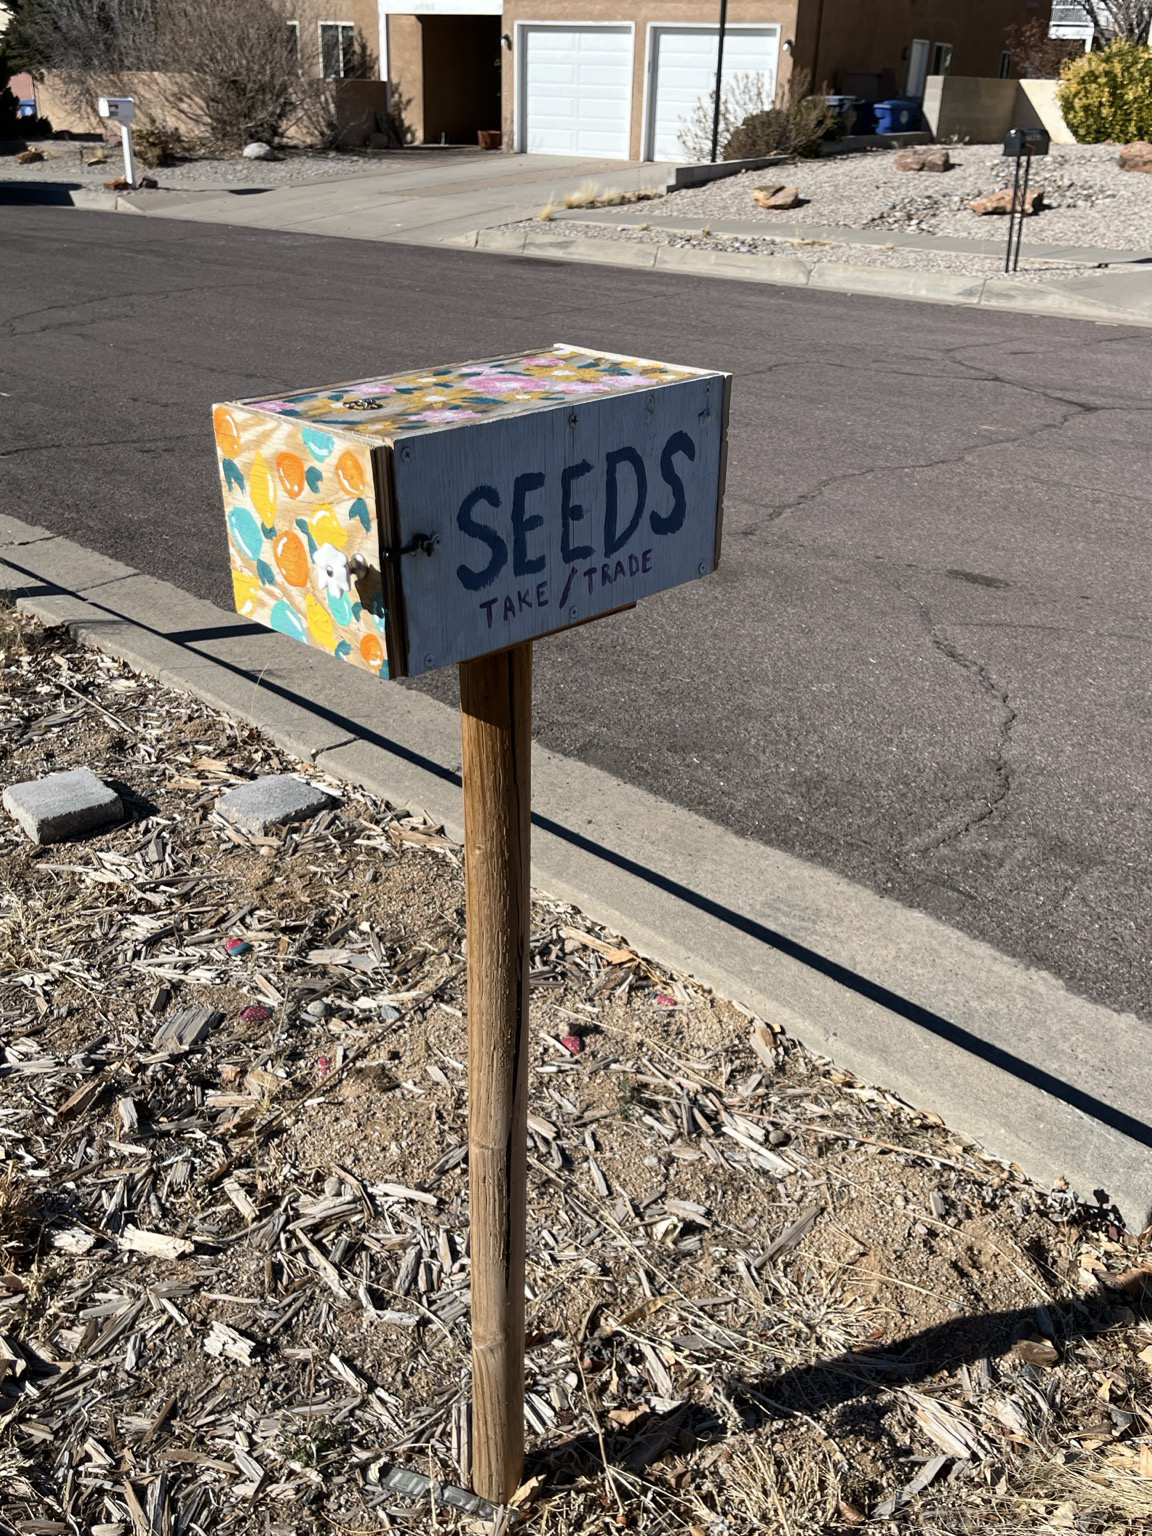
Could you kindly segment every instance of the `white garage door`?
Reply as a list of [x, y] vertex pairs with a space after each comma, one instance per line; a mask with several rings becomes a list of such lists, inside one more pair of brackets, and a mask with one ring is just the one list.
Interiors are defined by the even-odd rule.
[[630, 26], [586, 26], [526, 26], [520, 29], [522, 67], [520, 148], [530, 153], [578, 155], [613, 158], [628, 158], [632, 88], [632, 30]]
[[[677, 161], [688, 158], [679, 139], [686, 119], [690, 119], [698, 102], [703, 101], [711, 112], [710, 97], [715, 85], [717, 54], [716, 28], [659, 26], [652, 28], [650, 44], [648, 125], [645, 140], [646, 158]], [[764, 105], [772, 106], [778, 62], [779, 30], [774, 27], [757, 28], [736, 26], [726, 28], [723, 60], [722, 95], [738, 76], [750, 76], [760, 83]]]

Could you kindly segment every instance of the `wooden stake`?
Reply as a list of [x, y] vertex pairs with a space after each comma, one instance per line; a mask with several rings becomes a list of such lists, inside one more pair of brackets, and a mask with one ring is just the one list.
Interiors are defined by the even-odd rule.
[[473, 1403], [472, 1480], [476, 1493], [506, 1503], [522, 1480], [524, 1446], [524, 1324], [529, 958], [531, 643], [464, 663], [460, 667], [467, 935], [469, 1146]]

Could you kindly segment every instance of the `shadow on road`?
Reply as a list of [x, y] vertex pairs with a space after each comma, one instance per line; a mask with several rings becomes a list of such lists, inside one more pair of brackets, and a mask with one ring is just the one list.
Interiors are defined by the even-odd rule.
[[86, 189], [82, 183], [64, 182], [8, 181], [0, 180], [0, 205], [51, 205], [72, 206], [72, 192]]

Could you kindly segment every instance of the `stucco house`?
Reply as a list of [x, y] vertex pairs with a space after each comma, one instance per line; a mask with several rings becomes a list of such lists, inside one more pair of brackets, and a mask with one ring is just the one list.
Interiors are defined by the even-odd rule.
[[[680, 158], [679, 122], [712, 87], [716, 60], [718, 7], [714, 0], [375, 0], [381, 69], [411, 102], [407, 113], [421, 141], [475, 142], [476, 130], [502, 126], [505, 149], [609, 158]], [[1008, 72], [1004, 29], [1051, 14], [1050, 0], [729, 0], [723, 74], [759, 76], [766, 101], [781, 96], [795, 71], [806, 71], [814, 87], [867, 97], [921, 95], [928, 74], [998, 76]]]

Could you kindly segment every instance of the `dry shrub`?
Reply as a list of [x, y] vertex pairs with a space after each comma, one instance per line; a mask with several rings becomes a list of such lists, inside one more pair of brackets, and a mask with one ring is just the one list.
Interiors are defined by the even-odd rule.
[[752, 158], [780, 154], [809, 157], [819, 154], [822, 141], [836, 135], [840, 126], [839, 117], [822, 96], [810, 96], [783, 108], [773, 108], [747, 117], [723, 145], [722, 158], [729, 160]]
[[173, 165], [187, 150], [180, 133], [177, 129], [157, 124], [147, 124], [133, 132], [133, 145], [134, 153], [141, 163], [150, 168]]

